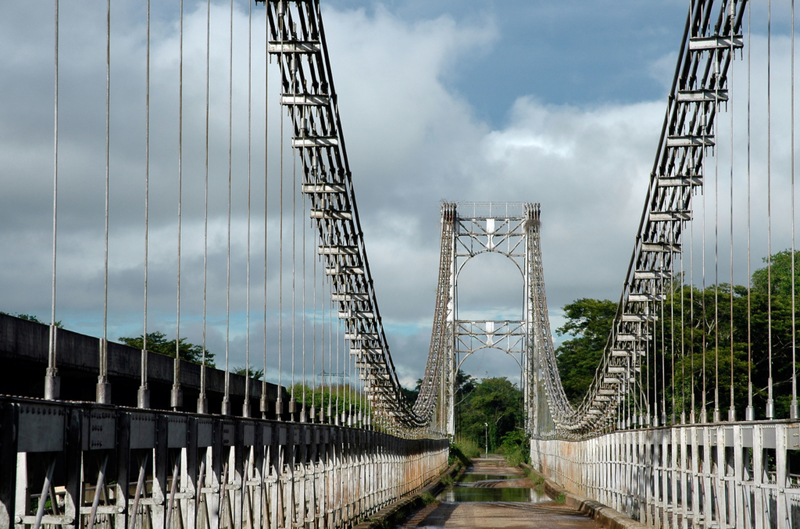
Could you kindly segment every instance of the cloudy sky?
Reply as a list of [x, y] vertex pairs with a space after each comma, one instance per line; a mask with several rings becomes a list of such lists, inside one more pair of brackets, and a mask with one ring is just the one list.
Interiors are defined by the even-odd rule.
[[[424, 370], [437, 275], [440, 201], [539, 202], [542, 209], [542, 240], [548, 300], [554, 330], [562, 321], [560, 307], [581, 297], [618, 299], [640, 216], [687, 11], [686, 0], [544, 0], [388, 0], [384, 1], [324, 0], [323, 12], [339, 105], [372, 272], [395, 363], [404, 384], [411, 386]], [[14, 51], [0, 55], [0, 310], [49, 318], [52, 247], [53, 157], [53, 5], [5, 1], [0, 8], [0, 48]], [[85, 0], [62, 0], [60, 30], [59, 212], [57, 317], [66, 328], [95, 336], [103, 334], [105, 135], [105, 6]], [[248, 4], [237, 0], [234, 7], [232, 118], [229, 123], [230, 3], [211, 2], [209, 157], [209, 228], [207, 346], [222, 361], [227, 341], [231, 365], [244, 365], [247, 322]], [[141, 334], [143, 321], [146, 25], [143, 3], [125, 0], [112, 3], [108, 339]], [[176, 332], [179, 26], [177, 1], [155, 6], [152, 17], [151, 88], [149, 331]], [[203, 210], [204, 206], [206, 1], [186, 0], [184, 17], [181, 284], [181, 335], [198, 344], [203, 337]], [[259, 366], [263, 352], [264, 230], [264, 18], [261, 6], [253, 7], [251, 172], [251, 352]], [[511, 264], [490, 257], [466, 267], [460, 286], [461, 314], [480, 319], [511, 317], [520, 310], [522, 280]], [[275, 243], [280, 229], [279, 117], [274, 71], [269, 86], [269, 139], [267, 235]], [[268, 262], [267, 378], [277, 380], [277, 302], [279, 263], [277, 247], [270, 247]], [[517, 376], [513, 361], [492, 350], [467, 361], [464, 369], [476, 376]], [[303, 208], [287, 150], [284, 165], [284, 239], [292, 238], [292, 201], [301, 220]], [[226, 341], [227, 214], [229, 126], [232, 182], [230, 335]], [[284, 313], [292, 306], [290, 245], [284, 247]], [[286, 316], [283, 329], [283, 377], [289, 377], [292, 317]], [[306, 306], [323, 297], [321, 283], [308, 280]], [[787, 35], [773, 42], [776, 56], [788, 57]], [[307, 308], [307, 352], [310, 358], [314, 310]], [[302, 350], [302, 316], [296, 317], [295, 349]], [[301, 280], [294, 296], [297, 314], [303, 309]], [[300, 249], [304, 222], [294, 224]], [[302, 257], [297, 253], [297, 275], [302, 277]], [[309, 277], [314, 264], [309, 251], [306, 267]], [[757, 34], [753, 48], [765, 48]]]

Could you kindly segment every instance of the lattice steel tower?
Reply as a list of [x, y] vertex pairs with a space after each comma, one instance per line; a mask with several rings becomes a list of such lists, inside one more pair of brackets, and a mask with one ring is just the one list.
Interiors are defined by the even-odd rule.
[[[444, 315], [438, 315], [444, 323], [441, 335], [445, 343], [445, 365], [443, 381], [444, 408], [446, 412], [446, 431], [450, 436], [455, 434], [456, 376], [463, 362], [474, 352], [484, 349], [495, 349], [509, 354], [519, 365], [521, 386], [524, 396], [524, 412], [526, 419], [526, 431], [535, 435], [550, 421], [543, 387], [540, 383], [542, 348], [552, 346], [547, 309], [541, 258], [540, 233], [540, 204], [526, 203], [477, 203], [444, 203], [442, 209], [442, 253], [439, 287], [447, 286], [446, 303], [437, 303], [437, 307], [447, 308]], [[515, 264], [523, 279], [524, 303], [521, 320], [462, 320], [458, 318], [458, 292], [459, 276], [466, 263], [475, 257], [489, 253], [504, 255]], [[439, 299], [445, 298], [445, 292], [439, 291]]]

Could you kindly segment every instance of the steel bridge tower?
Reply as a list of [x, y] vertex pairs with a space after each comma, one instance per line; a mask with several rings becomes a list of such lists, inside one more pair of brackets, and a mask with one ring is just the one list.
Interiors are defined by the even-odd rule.
[[[520, 369], [520, 379], [524, 397], [524, 411], [527, 432], [534, 435], [540, 432], [543, 420], [549, 422], [546, 400], [541, 389], [539, 373], [542, 347], [552, 347], [547, 312], [541, 257], [540, 232], [540, 205], [532, 203], [496, 203], [463, 202], [442, 204], [442, 257], [440, 275], [448, 277], [446, 312], [445, 365], [443, 381], [444, 408], [446, 412], [446, 433], [451, 436], [455, 434], [456, 376], [463, 362], [475, 352], [484, 349], [494, 349], [504, 352], [514, 358]], [[523, 279], [524, 301], [521, 320], [459, 320], [458, 299], [459, 277], [466, 263], [477, 256], [489, 253], [501, 254], [514, 263]]]

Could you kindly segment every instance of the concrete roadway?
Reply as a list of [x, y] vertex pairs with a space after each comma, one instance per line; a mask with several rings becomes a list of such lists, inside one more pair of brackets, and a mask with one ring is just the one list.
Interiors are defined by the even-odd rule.
[[[463, 503], [445, 502], [429, 505], [404, 522], [402, 529], [476, 528], [497, 529], [564, 529], [598, 529], [602, 527], [590, 518], [562, 504], [549, 501], [541, 503], [487, 502]], [[475, 459], [470, 472], [478, 474], [511, 475], [519, 476], [519, 478], [492, 484], [492, 486], [521, 487], [531, 487], [530, 482], [519, 469], [508, 467], [503, 459], [492, 456], [488, 459]]]

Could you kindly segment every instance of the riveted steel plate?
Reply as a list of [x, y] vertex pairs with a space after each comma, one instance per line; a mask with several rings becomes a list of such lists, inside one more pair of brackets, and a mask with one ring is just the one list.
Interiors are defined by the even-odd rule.
[[155, 447], [155, 437], [156, 415], [152, 413], [130, 413], [130, 449], [150, 449]]
[[116, 414], [111, 411], [99, 409], [95, 409], [90, 411], [88, 415], [84, 420], [84, 430], [89, 432], [83, 437], [84, 441], [83, 450], [107, 450], [115, 448], [116, 432]]
[[231, 422], [223, 422], [222, 427], [222, 442], [223, 446], [233, 446], [235, 439], [235, 424]]
[[786, 445], [787, 450], [800, 450], [800, 425], [793, 425], [785, 427]]
[[188, 421], [185, 417], [168, 417], [168, 448], [182, 448], [187, 446], [186, 439], [187, 439]]
[[20, 404], [19, 409], [19, 429], [18, 452], [46, 452], [59, 451], [63, 450], [66, 410], [57, 406], [34, 404]]
[[717, 432], [716, 428], [705, 428], [704, 431], [705, 435], [707, 438], [707, 444], [711, 446], [717, 446]]

